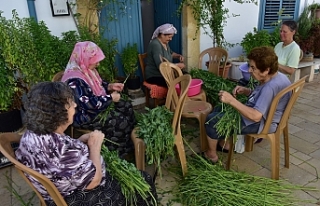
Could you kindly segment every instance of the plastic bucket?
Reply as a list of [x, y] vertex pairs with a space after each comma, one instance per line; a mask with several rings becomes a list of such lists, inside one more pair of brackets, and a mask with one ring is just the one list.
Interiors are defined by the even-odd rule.
[[[192, 79], [187, 93], [188, 97], [191, 97], [199, 94], [201, 91], [202, 86], [203, 82], [201, 79]], [[180, 94], [180, 86], [178, 83], [175, 87], [178, 94]]]
[[249, 65], [250, 64], [246, 63], [241, 65], [240, 64], [239, 69], [242, 73], [243, 78], [248, 81], [250, 80], [250, 77], [251, 75], [249, 71]]

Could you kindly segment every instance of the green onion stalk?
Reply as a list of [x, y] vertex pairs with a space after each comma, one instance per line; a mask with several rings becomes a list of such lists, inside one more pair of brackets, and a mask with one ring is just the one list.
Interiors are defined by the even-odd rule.
[[263, 177], [254, 176], [244, 173], [232, 171], [226, 171], [221, 165], [217, 164], [213, 165], [206, 160], [196, 154], [195, 156], [188, 157], [188, 172], [184, 178], [181, 173], [177, 179], [178, 183], [172, 192], [174, 196], [174, 201], [183, 204], [181, 205], [214, 206], [275, 206], [304, 205], [301, 203], [315, 203], [314, 200], [302, 200], [295, 196], [295, 192], [299, 190], [317, 191], [319, 190], [315, 188], [293, 185], [281, 180], [275, 180]]
[[106, 168], [112, 177], [118, 181], [121, 187], [121, 190], [126, 199], [126, 204], [137, 205], [137, 195], [140, 195], [147, 203], [147, 199], [150, 195], [153, 200], [154, 204], [149, 205], [157, 205], [156, 201], [151, 192], [151, 187], [145, 180], [142, 176], [140, 171], [136, 168], [134, 164], [127, 162], [126, 160], [120, 159], [116, 151], [109, 151], [105, 145], [102, 145], [101, 154], [106, 164]]

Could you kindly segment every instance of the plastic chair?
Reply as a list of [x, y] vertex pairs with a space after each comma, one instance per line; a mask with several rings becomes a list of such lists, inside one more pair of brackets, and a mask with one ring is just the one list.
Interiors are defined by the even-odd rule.
[[[182, 117], [187, 118], [195, 118], [197, 119], [199, 123], [200, 135], [200, 147], [201, 151], [206, 151], [208, 147], [207, 141], [206, 138], [207, 137], [205, 127], [205, 123], [207, 115], [212, 111], [212, 105], [209, 103], [205, 101], [195, 101], [191, 99], [187, 99], [187, 101], [185, 102], [182, 114]], [[178, 76], [182, 76], [182, 74], [181, 69], [174, 64], [169, 62], [164, 62], [160, 64], [160, 71], [163, 76], [165, 79], [168, 85], [171, 85], [171, 82]]]
[[[268, 139], [271, 144], [271, 179], [279, 179], [279, 173], [280, 151], [280, 137], [282, 133], [284, 140], [285, 162], [285, 167], [289, 169], [289, 142], [288, 121], [291, 110], [298, 97], [302, 90], [305, 83], [306, 76], [284, 89], [276, 95], [271, 104], [265, 124], [264, 128], [260, 134], [246, 134], [246, 140], [245, 151], [249, 152], [253, 150], [253, 144], [254, 138], [261, 138]], [[277, 128], [276, 133], [268, 133], [275, 112], [280, 99], [288, 92], [292, 92], [292, 95], [288, 102]], [[227, 169], [229, 170], [231, 166], [232, 155], [233, 155], [232, 149], [229, 150], [227, 165]], [[233, 148], [233, 138], [230, 138], [230, 148]]]
[[[171, 82], [167, 96], [165, 105], [167, 109], [175, 113], [174, 114], [172, 124], [173, 131], [175, 139], [175, 145], [177, 149], [182, 169], [183, 175], [185, 175], [187, 171], [186, 158], [182, 137], [180, 125], [181, 116], [183, 108], [185, 103], [187, 91], [191, 81], [191, 75], [183, 75]], [[145, 148], [146, 146], [143, 140], [139, 138], [136, 132], [139, 128], [135, 128], [131, 134], [131, 138], [134, 144], [135, 150], [135, 155], [136, 167], [140, 170], [145, 170]], [[180, 84], [181, 90], [181, 95], [178, 96], [175, 87], [176, 84]]]
[[[214, 47], [206, 49], [200, 53], [199, 58], [199, 66], [198, 66], [200, 69], [202, 64], [203, 58], [206, 54], [207, 55], [209, 56], [208, 65], [208, 71], [213, 73], [217, 75], [218, 76], [227, 77], [228, 75], [229, 74], [225, 74], [226, 70], [226, 66], [228, 57], [228, 53], [225, 49], [217, 47]], [[221, 62], [223, 62], [222, 69], [223, 67], [223, 71], [222, 75], [219, 75], [219, 70]]]
[[145, 81], [145, 64], [144, 60], [147, 56], [147, 53], [143, 53], [138, 55], [139, 61], [143, 76], [143, 85], [145, 86], [146, 104], [147, 107], [150, 107], [150, 103], [149, 100], [151, 97], [154, 101], [154, 105], [155, 107], [159, 105], [160, 104], [160, 100], [165, 99], [167, 94], [168, 89], [164, 87], [160, 87], [160, 86], [154, 84], [150, 84]]
[[24, 165], [18, 161], [16, 159], [14, 151], [11, 146], [12, 143], [19, 143], [22, 136], [16, 133], [3, 133], [1, 134], [0, 135], [0, 150], [2, 154], [12, 162], [19, 173], [28, 184], [34, 191], [37, 195], [40, 200], [40, 202], [41, 206], [45, 206], [46, 205], [44, 200], [40, 193], [37, 190], [29, 180], [26, 176], [25, 174], [27, 174], [31, 176], [37, 180], [44, 186], [56, 205], [63, 206], [67, 206], [67, 205], [64, 199], [56, 187], [47, 177]]
[[61, 81], [62, 77], [64, 73], [64, 71], [60, 71], [58, 72], [53, 76], [52, 81], [53, 82]]
[[[72, 125], [68, 126], [70, 127], [70, 135], [73, 139], [74, 138], [74, 134], [75, 130], [83, 134], [89, 133], [93, 131], [89, 130], [83, 129], [73, 127]], [[64, 73], [64, 71], [61, 71], [57, 73], [53, 76], [52, 81], [52, 82], [61, 81], [62, 77]]]

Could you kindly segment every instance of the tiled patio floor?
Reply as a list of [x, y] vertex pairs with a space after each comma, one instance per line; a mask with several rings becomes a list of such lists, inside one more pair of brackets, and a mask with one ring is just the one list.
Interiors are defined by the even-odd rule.
[[[306, 186], [314, 187], [320, 189], [320, 181], [319, 177], [320, 171], [320, 77], [316, 74], [314, 81], [310, 83], [306, 83], [302, 92], [294, 107], [289, 121], [290, 145], [290, 164], [289, 169], [284, 167], [284, 150], [281, 151], [280, 170], [280, 179], [284, 179], [291, 183]], [[259, 176], [267, 177], [271, 177], [270, 167], [271, 163], [269, 142], [265, 140], [260, 143], [254, 145], [254, 151], [240, 154], [235, 154], [232, 169], [238, 171], [240, 171]], [[170, 193], [165, 193], [170, 190], [174, 184], [176, 183], [168, 171], [163, 177], [164, 178], [157, 177], [157, 186], [162, 205], [181, 205], [176, 203], [172, 203]], [[301, 190], [295, 195], [303, 199], [312, 199], [319, 204], [304, 204], [307, 206], [316, 205], [320, 205], [320, 192], [306, 192]], [[199, 143], [199, 139], [196, 137], [191, 145], [192, 148], [196, 148]], [[221, 153], [220, 156], [226, 160], [227, 156]], [[283, 148], [283, 144], [281, 142], [281, 148]], [[198, 128], [196, 124], [194, 128]], [[191, 127], [188, 124], [188, 129]]]
[[[306, 84], [293, 110], [289, 121], [290, 145], [290, 169], [284, 168], [283, 151], [281, 152], [280, 171], [280, 178], [285, 179], [291, 183], [307, 186], [311, 186], [320, 189], [320, 181], [318, 175], [320, 172], [320, 77], [316, 75], [314, 81]], [[270, 150], [268, 141], [265, 140], [260, 143], [255, 145], [252, 153], [234, 154], [233, 169], [239, 171], [244, 171], [251, 174], [261, 176], [270, 177]], [[32, 194], [31, 189], [18, 174], [13, 167], [7, 167], [0, 170], [0, 198], [1, 196], [0, 206], [20, 205], [6, 188], [7, 182], [4, 175], [7, 174], [17, 185], [15, 187], [19, 193], [26, 201]], [[159, 195], [162, 205], [180, 205], [171, 201], [171, 193], [164, 193], [170, 190], [175, 183], [174, 179], [170, 173], [164, 170], [162, 180], [158, 176], [156, 182]], [[306, 199], [313, 199], [320, 202], [320, 192], [311, 192], [299, 191], [296, 195], [301, 198]], [[185, 121], [190, 124], [186, 128], [198, 128], [196, 121]], [[197, 148], [199, 138], [193, 138], [191, 145], [192, 148]], [[36, 196], [32, 201], [34, 206], [40, 205]], [[168, 161], [162, 165], [169, 165], [172, 161]], [[148, 166], [147, 170], [152, 172], [153, 168]], [[306, 204], [307, 206], [312, 205], [320, 205], [318, 204]]]

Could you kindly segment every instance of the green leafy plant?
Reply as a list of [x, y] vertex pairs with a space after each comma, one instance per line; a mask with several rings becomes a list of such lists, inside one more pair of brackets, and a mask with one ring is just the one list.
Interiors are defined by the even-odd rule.
[[128, 42], [127, 46], [122, 50], [121, 57], [124, 70], [125, 73], [128, 77], [130, 74], [130, 78], [134, 78], [135, 76], [135, 72], [137, 71], [138, 67], [137, 63], [138, 59], [138, 48], [136, 43], [132, 45], [131, 46]]
[[[223, 33], [227, 18], [229, 18], [229, 9], [224, 7], [225, 0], [182, 0], [180, 5], [178, 9], [178, 13], [182, 13], [183, 6], [189, 6], [192, 10], [193, 16], [197, 23], [197, 28], [196, 32], [198, 32], [200, 28], [203, 28], [205, 34], [210, 36], [213, 40], [213, 47], [224, 47], [231, 46], [226, 41]], [[244, 1], [240, 0], [235, 2], [242, 4], [243, 3], [253, 3], [257, 4], [257, 1], [253, 0]], [[208, 26], [210, 30], [208, 32]]]
[[[254, 27], [253, 32], [248, 32], [244, 37], [240, 44], [241, 44], [242, 47], [246, 54], [249, 54], [252, 49], [256, 47], [265, 46], [271, 46], [271, 35], [265, 30], [258, 30], [256, 27], [255, 29]], [[278, 34], [279, 36], [279, 33]]]
[[299, 45], [302, 50], [306, 53], [313, 52], [313, 45], [314, 39], [312, 38], [310, 38], [310, 32], [312, 25], [312, 20], [310, 17], [311, 12], [309, 7], [305, 7], [301, 14], [300, 15], [297, 22], [298, 26], [297, 35], [295, 36], [295, 40]]
[[139, 129], [137, 130], [137, 134], [139, 138], [143, 139], [146, 145], [146, 158], [148, 164], [156, 164], [161, 177], [161, 164], [160, 166], [161, 161], [165, 159], [169, 156], [173, 156], [173, 150], [175, 138], [174, 138], [172, 126], [171, 127], [173, 117], [173, 113], [164, 106], [158, 106], [151, 110], [146, 108], [148, 113], [142, 113], [137, 119], [137, 125]]

